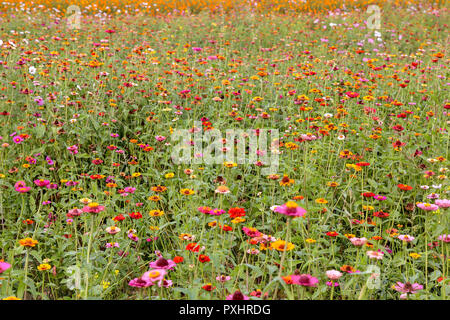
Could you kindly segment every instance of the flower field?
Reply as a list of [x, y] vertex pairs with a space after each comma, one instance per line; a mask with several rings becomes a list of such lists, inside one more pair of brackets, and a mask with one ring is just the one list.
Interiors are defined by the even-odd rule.
[[[450, 101], [449, 97], [448, 10], [443, 1], [165, 1], [36, 1], [30, 2], [6, 1], [0, 7], [0, 300], [75, 300], [82, 299], [153, 300], [364, 300], [447, 300], [449, 295], [449, 199], [448, 166]], [[252, 136], [271, 145], [240, 145]]]

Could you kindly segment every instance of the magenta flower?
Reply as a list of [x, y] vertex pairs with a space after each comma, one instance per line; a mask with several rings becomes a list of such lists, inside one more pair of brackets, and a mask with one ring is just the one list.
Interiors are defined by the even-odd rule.
[[38, 179], [34, 180], [34, 182], [37, 186], [42, 187], [48, 187], [46, 186], [50, 184], [50, 181], [48, 180], [41, 179]]
[[0, 274], [1, 274], [11, 267], [11, 265], [9, 263], [5, 262], [0, 262]]
[[147, 287], [154, 285], [154, 283], [145, 280], [141, 278], [135, 278], [129, 282], [129, 286], [140, 288]]
[[273, 210], [274, 211], [288, 216], [295, 217], [302, 217], [306, 213], [305, 209], [297, 205], [298, 204], [292, 201], [289, 201], [285, 204], [280, 206], [276, 206]]
[[19, 144], [25, 140], [23, 138], [19, 136], [16, 136], [14, 137], [13, 138], [14, 143]]
[[149, 266], [150, 268], [157, 269], [172, 270], [176, 265], [176, 264], [173, 260], [169, 260], [165, 259], [162, 257], [159, 258], [159, 259], [155, 261], [150, 263]]
[[450, 234], [442, 234], [444, 235], [440, 235], [438, 238], [438, 240], [442, 241], [446, 243], [450, 242]]
[[67, 147], [67, 150], [72, 154], [77, 154], [78, 152], [78, 147], [76, 145], [72, 145], [72, 146]]
[[245, 295], [238, 290], [231, 295], [228, 295], [226, 298], [226, 300], [249, 300], [249, 297]]
[[299, 275], [292, 275], [290, 276], [293, 284], [310, 287], [316, 287], [316, 286], [319, 281], [318, 279], [308, 274], [303, 274]]
[[225, 213], [225, 210], [216, 208], [214, 209], [213, 209], [208, 212], [210, 215], [214, 215], [217, 216], [221, 215]]

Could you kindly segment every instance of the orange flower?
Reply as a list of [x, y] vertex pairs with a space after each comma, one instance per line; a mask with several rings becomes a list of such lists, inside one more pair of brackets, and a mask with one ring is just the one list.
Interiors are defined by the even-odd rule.
[[28, 247], [35, 247], [38, 243], [38, 241], [36, 240], [31, 239], [33, 238], [24, 238], [26, 239], [21, 239], [19, 242], [21, 246]]

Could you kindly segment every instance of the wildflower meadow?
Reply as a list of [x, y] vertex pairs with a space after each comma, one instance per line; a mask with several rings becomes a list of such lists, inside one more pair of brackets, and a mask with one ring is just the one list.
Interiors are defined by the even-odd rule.
[[232, 1], [228, 0], [156, 1], [11, 0], [0, 3], [0, 300], [401, 300], [448, 300], [449, 294], [449, 114], [449, 9], [445, 1], [284, 1]]

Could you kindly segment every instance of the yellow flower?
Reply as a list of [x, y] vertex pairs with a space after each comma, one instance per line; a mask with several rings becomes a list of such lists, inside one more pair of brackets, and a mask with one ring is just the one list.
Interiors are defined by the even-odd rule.
[[164, 215], [164, 211], [160, 210], [151, 210], [149, 213], [150, 216], [156, 217]]
[[174, 173], [170, 172], [170, 173], [165, 174], [165, 178], [168, 179], [169, 179], [174, 177]]
[[41, 264], [36, 268], [40, 271], [46, 271], [51, 269], [51, 265], [50, 265], [46, 263], [42, 264]]
[[3, 300], [22, 300], [14, 296], [10, 296], [2, 299]]
[[307, 243], [311, 244], [316, 243], [316, 240], [309, 238], [305, 240]]
[[278, 251], [289, 251], [293, 249], [294, 249], [295, 245], [291, 243], [287, 243], [286, 241], [282, 240], [278, 240], [276, 241], [271, 243], [271, 246], [272, 248], [277, 250]]
[[141, 173], [137, 172], [136, 172], [132, 174], [132, 177], [137, 177], [141, 176]]
[[323, 198], [319, 198], [314, 201], [319, 204], [325, 204], [329, 202], [325, 199]]
[[102, 281], [103, 290], [104, 289], [106, 289], [110, 286], [110, 282], [104, 281]]
[[246, 221], [246, 219], [241, 217], [236, 217], [238, 218], [234, 218], [233, 220], [230, 221], [234, 224], [240, 223]]
[[421, 257], [421, 255], [417, 253], [411, 253], [410, 255], [413, 259], [417, 259]]
[[161, 198], [159, 196], [156, 195], [148, 197], [148, 200], [153, 201], [155, 202], [160, 201]]
[[195, 191], [194, 190], [185, 188], [186, 189], [181, 189], [180, 192], [182, 195], [186, 195], [187, 196], [195, 194]]
[[224, 166], [228, 167], [229, 168], [236, 167], [237, 165], [237, 163], [231, 162], [226, 161], [225, 163], [224, 161]]

